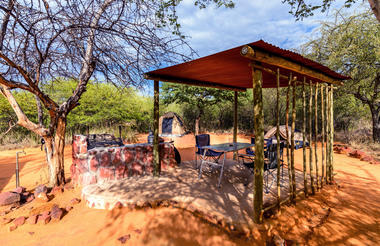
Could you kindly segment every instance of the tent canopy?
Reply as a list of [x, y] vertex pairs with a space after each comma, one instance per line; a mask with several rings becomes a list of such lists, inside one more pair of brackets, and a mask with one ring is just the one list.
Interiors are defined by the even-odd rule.
[[181, 136], [185, 134], [187, 132], [185, 127], [183, 121], [179, 115], [173, 112], [168, 112], [166, 113], [160, 117], [159, 122], [159, 134], [162, 136]]

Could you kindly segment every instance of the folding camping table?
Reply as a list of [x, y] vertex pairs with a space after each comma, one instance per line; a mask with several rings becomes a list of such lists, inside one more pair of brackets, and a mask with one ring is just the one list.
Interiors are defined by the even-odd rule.
[[[226, 154], [229, 152], [236, 152], [243, 149], [249, 148], [254, 146], [254, 144], [246, 143], [242, 143], [236, 142], [238, 143], [227, 143], [212, 145], [200, 147], [204, 150], [203, 155], [203, 156], [200, 167], [199, 174], [198, 178], [200, 179], [202, 175], [202, 172], [203, 164], [208, 164], [214, 166], [215, 166], [221, 169], [219, 178], [218, 183], [218, 187], [220, 187], [221, 180], [223, 175], [224, 167], [226, 159]], [[223, 152], [224, 157], [222, 162], [220, 165], [218, 162], [214, 162], [207, 160], [206, 159], [206, 153], [209, 149], [214, 151]]]

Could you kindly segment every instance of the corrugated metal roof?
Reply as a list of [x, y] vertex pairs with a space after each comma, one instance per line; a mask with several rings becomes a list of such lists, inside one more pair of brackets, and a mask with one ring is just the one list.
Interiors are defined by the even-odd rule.
[[338, 80], [345, 80], [350, 79], [350, 77], [340, 74], [323, 65], [312, 60], [304, 57], [301, 55], [292, 51], [280, 48], [264, 41], [260, 40], [249, 44], [247, 44], [253, 48], [258, 48], [277, 55], [290, 60], [296, 62], [313, 69], [321, 72], [334, 78]]
[[[207, 86], [223, 88], [234, 88], [241, 89], [252, 88], [252, 70], [250, 66], [251, 60], [242, 56], [240, 52], [243, 46], [237, 47], [187, 62], [172, 66], [152, 71], [145, 74], [147, 78], [163, 81], [175, 82], [189, 84], [197, 84], [203, 86]], [[325, 66], [302, 56], [294, 52], [280, 48], [265, 42], [262, 40], [247, 44], [254, 49], [261, 50], [266, 52], [283, 58], [328, 76], [338, 81], [345, 80], [350, 78], [333, 71]], [[307, 81], [311, 80], [314, 82], [324, 82], [317, 78], [306, 75], [301, 71], [294, 71], [284, 68], [280, 68], [280, 73], [287, 76], [291, 73], [299, 79], [305, 77]], [[276, 76], [269, 72], [263, 71], [263, 88], [270, 88], [276, 87]], [[261, 63], [262, 66], [271, 70], [275, 71], [278, 67], [272, 64]], [[284, 87], [288, 85], [288, 79], [281, 78], [280, 82], [280, 86]]]

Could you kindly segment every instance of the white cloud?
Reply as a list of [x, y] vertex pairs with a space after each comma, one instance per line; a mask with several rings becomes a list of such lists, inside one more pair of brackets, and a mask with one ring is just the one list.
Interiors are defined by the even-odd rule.
[[[281, 3], [281, 0], [235, 0], [236, 7], [232, 9], [218, 8], [211, 6], [201, 10], [194, 6], [194, 0], [184, 0], [178, 8], [179, 22], [181, 23], [183, 34], [190, 36], [189, 41], [190, 45], [197, 51], [200, 56], [203, 56], [251, 42], [261, 39], [278, 46], [282, 48], [291, 49], [298, 48], [300, 44], [304, 43], [314, 30], [319, 27], [319, 22], [328, 18], [326, 13], [320, 13], [316, 12], [315, 16], [296, 22], [294, 17], [289, 14], [289, 5]], [[337, 0], [332, 9], [343, 5], [344, 0]], [[360, 5], [358, 4], [348, 10], [352, 12]]]

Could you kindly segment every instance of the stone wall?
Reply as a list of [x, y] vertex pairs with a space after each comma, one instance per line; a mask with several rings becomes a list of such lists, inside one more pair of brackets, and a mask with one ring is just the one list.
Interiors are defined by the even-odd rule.
[[[81, 135], [73, 135], [72, 152], [72, 164], [70, 170], [73, 184], [85, 186], [86, 185], [112, 180], [122, 179], [126, 177], [142, 175], [151, 175], [153, 171], [153, 148], [152, 144], [142, 144], [126, 145], [119, 147], [98, 147], [88, 150], [88, 141], [87, 136]], [[174, 146], [169, 143], [160, 143], [160, 156], [161, 170], [165, 170], [171, 167], [175, 167], [179, 164], [175, 161]]]

